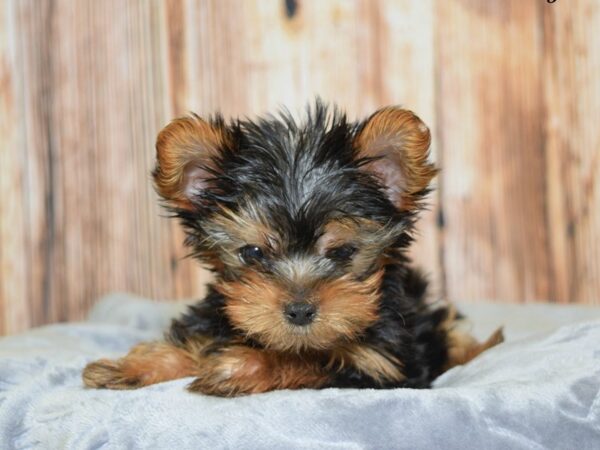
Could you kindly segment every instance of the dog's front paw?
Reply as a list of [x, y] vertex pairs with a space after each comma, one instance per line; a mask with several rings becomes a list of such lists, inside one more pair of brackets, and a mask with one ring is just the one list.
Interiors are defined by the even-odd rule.
[[106, 359], [102, 359], [91, 363], [86, 366], [83, 372], [82, 377], [85, 385], [93, 388], [120, 389], [134, 389], [140, 387], [140, 381], [139, 377], [133, 376], [124, 369], [123, 362]]
[[102, 359], [87, 365], [83, 373], [83, 381], [88, 387], [114, 389], [134, 389], [153, 384], [185, 377], [198, 375], [198, 361], [192, 352], [165, 342], [152, 342], [148, 343], [141, 343], [132, 348], [127, 355], [117, 360]]
[[210, 395], [229, 397], [268, 391], [276, 388], [274, 385], [275, 381], [267, 369], [267, 359], [262, 351], [243, 346], [231, 346], [223, 349], [207, 357], [201, 366], [199, 376], [187, 387], [190, 392], [198, 392]]

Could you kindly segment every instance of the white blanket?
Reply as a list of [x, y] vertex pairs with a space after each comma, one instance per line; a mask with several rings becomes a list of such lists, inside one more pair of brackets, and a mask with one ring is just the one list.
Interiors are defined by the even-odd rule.
[[0, 339], [0, 449], [191, 449], [248, 448], [357, 449], [361, 448], [450, 449], [502, 449], [513, 448], [600, 449], [600, 311], [594, 308], [541, 306], [461, 305], [461, 309], [473, 319], [475, 335], [484, 335], [503, 322], [506, 327], [507, 342], [481, 355], [466, 366], [457, 367], [440, 377], [432, 390], [320, 390], [282, 391], [231, 399], [218, 398], [188, 393], [184, 388], [190, 379], [177, 380], [133, 391], [90, 390], [83, 387], [80, 374], [85, 363], [101, 357], [119, 357], [138, 341], [159, 338], [169, 319], [182, 305], [154, 303], [123, 295], [105, 298], [92, 312], [89, 322], [46, 326], [21, 335]]

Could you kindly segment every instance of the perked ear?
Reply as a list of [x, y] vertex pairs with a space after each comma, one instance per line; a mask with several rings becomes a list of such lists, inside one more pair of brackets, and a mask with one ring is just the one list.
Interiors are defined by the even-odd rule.
[[175, 119], [159, 133], [156, 144], [157, 162], [153, 174], [156, 189], [159, 194], [173, 206], [178, 208], [190, 210], [194, 208], [194, 200], [197, 200], [202, 192], [209, 188], [216, 171], [215, 159], [223, 148], [229, 144], [230, 136], [221, 119], [207, 122], [195, 115], [191, 117]]
[[430, 181], [437, 173], [435, 166], [428, 161], [430, 143], [431, 139], [429, 129], [413, 112], [395, 107], [387, 107], [376, 112], [362, 124], [354, 141], [358, 159], [366, 158], [368, 162], [361, 166], [366, 171], [376, 176], [381, 182], [390, 201], [401, 211], [414, 210], [417, 206], [417, 202], [429, 185]]

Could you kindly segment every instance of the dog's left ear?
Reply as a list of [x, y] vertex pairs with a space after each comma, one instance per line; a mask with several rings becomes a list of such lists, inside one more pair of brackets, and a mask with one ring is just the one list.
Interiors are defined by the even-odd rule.
[[357, 153], [357, 158], [366, 160], [361, 168], [377, 177], [384, 187], [389, 200], [401, 211], [415, 210], [419, 198], [424, 194], [432, 179], [437, 173], [435, 166], [428, 161], [431, 137], [428, 127], [411, 111], [394, 107], [389, 107], [377, 111], [360, 126], [354, 142]]

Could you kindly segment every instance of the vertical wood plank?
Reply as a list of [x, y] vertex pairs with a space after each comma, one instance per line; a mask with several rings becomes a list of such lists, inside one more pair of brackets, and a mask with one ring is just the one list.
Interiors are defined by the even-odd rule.
[[444, 264], [448, 297], [453, 300], [477, 300], [488, 299], [504, 301], [546, 300], [554, 297], [553, 281], [549, 276], [549, 241], [546, 224], [546, 183], [543, 133], [541, 23], [538, 2], [513, 0], [490, 2], [471, 0], [450, 0], [437, 3], [437, 69], [438, 133], [442, 148], [442, 166], [441, 188], [444, 224]]
[[[27, 2], [8, 2], [11, 6], [11, 24], [9, 28], [14, 44], [15, 60], [18, 64], [15, 74], [21, 82], [18, 97], [20, 108], [20, 116], [12, 124], [22, 135], [19, 146], [13, 150], [23, 158], [21, 187], [22, 191], [21, 206], [23, 215], [22, 230], [25, 246], [9, 258], [24, 258], [27, 272], [27, 296], [20, 298], [18, 292], [7, 293], [9, 312], [19, 305], [26, 305], [30, 326], [55, 320], [50, 311], [51, 286], [54, 282], [46, 268], [53, 263], [56, 232], [53, 218], [54, 198], [51, 194], [53, 183], [53, 166], [55, 161], [52, 156], [52, 143], [50, 139], [50, 128], [48, 120], [48, 68], [50, 63], [47, 50], [48, 44], [44, 38], [49, 32], [49, 24], [47, 20], [51, 3], [47, 1], [38, 2], [33, 9]], [[5, 332], [13, 333], [27, 328], [18, 323], [10, 322], [6, 324]], [[3, 274], [5, 280], [11, 280], [10, 274]]]
[[[172, 237], [175, 225], [160, 217], [161, 212], [151, 186], [149, 174], [153, 164], [155, 135], [167, 121], [164, 96], [164, 53], [160, 42], [162, 22], [160, 3], [140, 1], [120, 2], [66, 2], [58, 3], [59, 10], [55, 15], [57, 35], [53, 48], [59, 96], [53, 102], [53, 114], [63, 119], [54, 127], [63, 171], [70, 178], [63, 178], [63, 191], [58, 194], [62, 198], [71, 198], [65, 203], [63, 233], [68, 237], [63, 250], [66, 256], [69, 317], [81, 317], [99, 295], [116, 289], [131, 291], [154, 298], [170, 298], [175, 295], [174, 274], [191, 265], [192, 261], [180, 261], [180, 246], [174, 247]], [[179, 294], [188, 295], [200, 294], [188, 288]], [[120, 15], [113, 14], [119, 8]]]
[[24, 132], [20, 120], [23, 114], [21, 106], [22, 74], [17, 47], [15, 24], [15, 2], [4, 2], [0, 7], [0, 193], [0, 268], [0, 335], [25, 329], [31, 325], [28, 285], [30, 274], [28, 270], [26, 225], [27, 219], [24, 207], [27, 201], [27, 193], [24, 188], [27, 162], [26, 155], [22, 153]]
[[[377, 39], [373, 43], [372, 53], [377, 53], [378, 65], [372, 64], [374, 74], [378, 79], [377, 87], [378, 95], [376, 107], [387, 104], [399, 104], [416, 112], [429, 127], [432, 134], [432, 160], [438, 161], [438, 141], [435, 132], [437, 127], [435, 107], [435, 100], [434, 1], [383, 1], [378, 9], [369, 1], [365, 5], [377, 13], [378, 20], [372, 21], [370, 25], [371, 31], [377, 33]], [[426, 208], [422, 213], [416, 232], [416, 240], [411, 249], [411, 255], [417, 265], [422, 268], [431, 280], [430, 290], [432, 299], [437, 299], [445, 295], [441, 260], [439, 250], [441, 246], [440, 234], [437, 225], [437, 218], [439, 211], [439, 191], [436, 178], [433, 183], [433, 191], [426, 202]]]
[[576, 0], [567, 2], [558, 2], [544, 9], [544, 74], [546, 120], [545, 131], [547, 142], [547, 197], [551, 244], [551, 276], [554, 281], [557, 301], [600, 304], [600, 259], [598, 242], [600, 231], [600, 130], [598, 124], [600, 105], [600, 41], [597, 36], [597, 31], [600, 27], [600, 4], [593, 0]]

